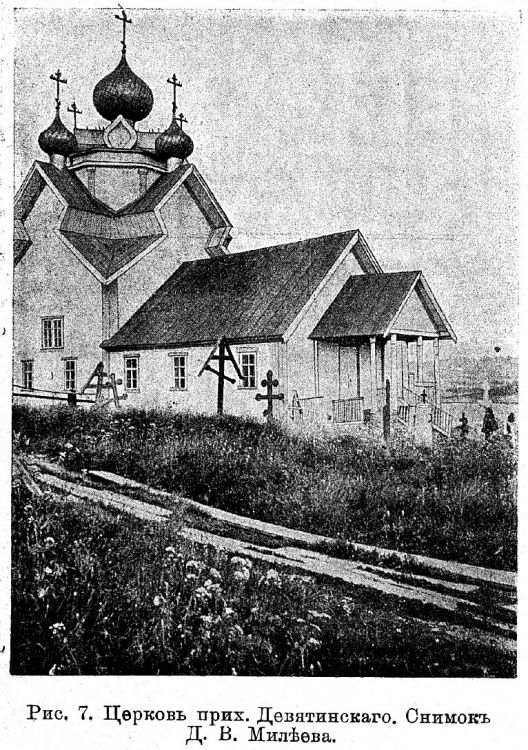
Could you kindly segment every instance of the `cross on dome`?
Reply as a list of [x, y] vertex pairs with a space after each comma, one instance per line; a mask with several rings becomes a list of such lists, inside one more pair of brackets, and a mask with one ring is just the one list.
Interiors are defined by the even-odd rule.
[[126, 25], [132, 23], [132, 21], [127, 15], [125, 11], [119, 3], [119, 7], [121, 8], [121, 15], [115, 14], [115, 19], [121, 21], [123, 25], [123, 36], [121, 44], [122, 44], [122, 53], [126, 55]]
[[73, 113], [74, 121], [74, 131], [77, 127], [77, 116], [78, 114], [82, 114], [82, 111], [78, 109], [76, 104], [74, 100], [71, 105], [67, 110], [67, 112], [69, 112]]
[[62, 74], [59, 68], [55, 74], [50, 75], [50, 79], [56, 81], [56, 107], [58, 111], [61, 103], [60, 100], [60, 84], [67, 84], [67, 79], [62, 79], [61, 76]]
[[169, 83], [173, 88], [173, 102], [172, 109], [174, 114], [176, 113], [177, 103], [177, 88], [181, 88], [182, 84], [177, 78], [174, 72], [171, 78], [167, 79], [167, 83]]

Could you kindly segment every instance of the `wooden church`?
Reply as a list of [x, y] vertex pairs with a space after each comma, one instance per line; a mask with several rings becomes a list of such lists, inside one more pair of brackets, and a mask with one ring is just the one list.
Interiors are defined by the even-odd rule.
[[153, 110], [153, 91], [130, 68], [125, 51], [126, 16], [123, 11], [122, 55], [117, 67], [94, 86], [93, 107], [108, 123], [104, 129], [66, 128], [61, 118], [61, 71], [50, 77], [56, 84], [55, 118], [37, 140], [48, 161], [35, 160], [15, 198], [14, 267], [14, 392], [29, 402], [32, 396], [59, 400], [68, 394], [95, 395], [86, 387], [98, 382], [97, 400], [125, 407], [159, 407], [208, 413], [221, 412], [263, 418], [262, 381], [272, 372], [273, 414], [277, 419], [377, 426], [399, 423], [408, 427], [418, 404], [428, 404], [433, 427], [449, 435], [448, 417], [441, 409], [439, 342], [456, 337], [421, 271], [384, 273], [359, 229], [243, 252], [231, 252], [231, 223], [191, 158], [194, 146], [176, 106], [177, 78], [173, 76], [172, 122], [164, 132], [142, 131], [138, 124]]

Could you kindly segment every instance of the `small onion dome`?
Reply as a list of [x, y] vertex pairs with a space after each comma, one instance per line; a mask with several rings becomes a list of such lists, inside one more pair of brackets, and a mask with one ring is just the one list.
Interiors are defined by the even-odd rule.
[[96, 109], [103, 118], [112, 121], [119, 115], [134, 123], [143, 119], [149, 115], [153, 107], [154, 100], [152, 91], [148, 85], [131, 70], [123, 52], [120, 62], [115, 69], [96, 84], [93, 94], [93, 102]]
[[49, 155], [57, 154], [68, 156], [78, 149], [76, 136], [64, 126], [60, 118], [58, 110], [51, 125], [40, 134], [38, 140], [39, 145], [42, 150]]
[[174, 116], [169, 127], [156, 138], [155, 145], [155, 151], [157, 156], [162, 159], [177, 158], [184, 160], [194, 151], [194, 145], [192, 139], [182, 129]]

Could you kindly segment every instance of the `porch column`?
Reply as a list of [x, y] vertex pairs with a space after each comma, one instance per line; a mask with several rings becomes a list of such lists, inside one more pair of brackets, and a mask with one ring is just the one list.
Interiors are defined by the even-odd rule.
[[421, 383], [423, 379], [423, 337], [418, 335], [416, 346], [416, 353], [417, 357], [416, 368], [416, 382]]
[[439, 339], [435, 338], [433, 341], [433, 364], [434, 372], [435, 394], [435, 402], [437, 406], [440, 405], [440, 371], [439, 348]]
[[397, 407], [397, 398], [398, 382], [397, 367], [398, 363], [397, 352], [397, 334], [391, 334], [390, 339], [390, 409], [391, 413], [395, 412]]
[[371, 401], [371, 410], [373, 415], [377, 410], [377, 399], [376, 376], [376, 337], [372, 336], [370, 339], [370, 379]]

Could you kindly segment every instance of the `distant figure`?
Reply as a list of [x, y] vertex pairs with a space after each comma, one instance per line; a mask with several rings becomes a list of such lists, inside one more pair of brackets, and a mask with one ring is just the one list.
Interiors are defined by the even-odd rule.
[[515, 415], [511, 411], [507, 418], [505, 425], [505, 429], [504, 436], [506, 440], [513, 444], [515, 440]]
[[488, 403], [490, 402], [489, 397], [489, 381], [485, 378], [482, 383], [482, 387], [483, 393], [482, 400], [484, 404]]
[[459, 431], [461, 440], [466, 440], [470, 430], [468, 420], [464, 412], [462, 412], [459, 425], [456, 426]]
[[494, 415], [493, 411], [491, 407], [486, 407], [485, 415], [483, 419], [482, 432], [484, 435], [486, 440], [490, 440], [491, 436], [498, 430], [498, 424]]

